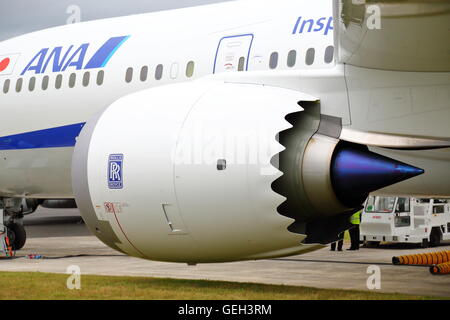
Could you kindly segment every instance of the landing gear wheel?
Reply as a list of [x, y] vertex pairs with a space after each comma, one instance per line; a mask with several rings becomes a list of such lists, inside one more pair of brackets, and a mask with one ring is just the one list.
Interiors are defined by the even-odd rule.
[[20, 250], [25, 245], [26, 239], [26, 233], [25, 229], [22, 224], [12, 223], [8, 228], [8, 236], [10, 239], [12, 246], [13, 250]]
[[435, 247], [439, 245], [440, 243], [440, 234], [438, 230], [434, 229], [431, 233], [430, 236], [430, 246]]

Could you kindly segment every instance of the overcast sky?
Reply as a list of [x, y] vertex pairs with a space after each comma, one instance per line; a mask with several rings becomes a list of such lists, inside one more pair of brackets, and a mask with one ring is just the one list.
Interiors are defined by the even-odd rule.
[[79, 18], [83, 21], [148, 12], [192, 6], [226, 1], [224, 0], [0, 0], [0, 41], [26, 33], [54, 26], [65, 24]]

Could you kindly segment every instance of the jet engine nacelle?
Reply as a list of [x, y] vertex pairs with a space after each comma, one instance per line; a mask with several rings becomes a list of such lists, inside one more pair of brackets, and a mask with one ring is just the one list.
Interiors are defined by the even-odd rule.
[[[258, 85], [234, 84], [208, 80], [159, 87], [142, 91], [119, 99], [85, 125], [75, 147], [72, 169], [73, 188], [77, 204], [87, 225], [98, 238], [111, 247], [131, 255], [154, 260], [195, 263], [253, 259], [292, 255], [317, 248], [317, 244], [302, 244], [307, 235], [289, 226], [351, 210], [354, 204], [340, 199], [334, 188], [332, 164], [340, 141], [316, 133], [320, 114], [315, 115], [300, 106], [302, 100], [313, 104], [316, 98], [296, 91]], [[294, 118], [309, 122], [292, 124]], [[333, 204], [325, 210], [323, 202]]]

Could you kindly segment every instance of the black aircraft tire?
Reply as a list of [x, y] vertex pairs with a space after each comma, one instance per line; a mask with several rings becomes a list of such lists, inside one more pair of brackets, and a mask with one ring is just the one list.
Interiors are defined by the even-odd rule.
[[20, 224], [13, 223], [13, 224], [9, 226], [10, 235], [10, 239], [12, 242], [12, 246], [13, 250], [19, 250], [24, 247], [24, 246], [26, 242], [26, 232], [24, 226]]
[[436, 247], [440, 245], [440, 232], [438, 231], [439, 230], [433, 229], [430, 235], [430, 246], [432, 247]]

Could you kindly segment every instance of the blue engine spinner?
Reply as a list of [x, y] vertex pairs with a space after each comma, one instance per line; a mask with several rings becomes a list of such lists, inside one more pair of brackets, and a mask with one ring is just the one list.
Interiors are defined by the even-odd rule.
[[333, 186], [337, 196], [344, 204], [349, 205], [361, 204], [368, 195], [371, 192], [396, 183], [406, 180], [424, 173], [424, 170], [404, 163], [381, 155], [370, 151], [366, 147], [343, 143], [335, 152], [332, 162], [331, 173], [331, 178]]

